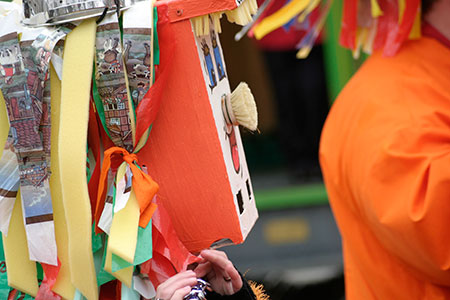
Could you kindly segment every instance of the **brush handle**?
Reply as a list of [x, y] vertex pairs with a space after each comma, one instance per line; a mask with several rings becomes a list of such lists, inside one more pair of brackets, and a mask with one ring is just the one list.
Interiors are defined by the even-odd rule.
[[234, 36], [235, 41], [240, 41], [245, 34], [251, 29], [258, 19], [262, 14], [268, 6], [271, 0], [266, 0], [259, 8], [257, 12], [253, 17], [252, 21], [246, 25], [237, 33], [236, 32], [235, 38]]
[[225, 120], [228, 125], [239, 125], [239, 123], [238, 123], [233, 110], [231, 102], [231, 95], [224, 94], [221, 99], [222, 105], [222, 112]]

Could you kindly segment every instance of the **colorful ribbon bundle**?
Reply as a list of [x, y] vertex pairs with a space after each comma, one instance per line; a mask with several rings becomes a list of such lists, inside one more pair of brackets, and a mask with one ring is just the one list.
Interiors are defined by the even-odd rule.
[[[170, 54], [174, 46], [172, 22], [186, 18], [196, 22], [217, 14], [226, 13], [229, 19], [245, 24], [256, 11], [255, 0], [228, 1], [210, 6], [208, 10], [195, 1], [131, 1], [49, 1], [46, 6], [39, 0], [24, 1], [23, 8], [13, 3], [0, 2], [0, 143], [6, 142], [0, 153], [0, 229], [3, 235], [0, 251], [0, 299], [129, 299], [152, 298], [158, 284], [198, 260], [185, 247], [178, 237], [163, 203], [158, 197], [159, 185], [151, 177], [152, 167], [139, 163], [139, 152], [145, 147], [165, 89], [166, 79], [174, 69]], [[170, 7], [179, 6], [175, 13]]]
[[[420, 0], [344, 0], [340, 41], [341, 45], [352, 50], [355, 57], [359, 57], [360, 49], [369, 54], [376, 50], [382, 49], [385, 56], [393, 56], [399, 49], [402, 43], [409, 39], [416, 39], [420, 37]], [[267, 15], [270, 8], [277, 0], [267, 0], [257, 14], [259, 18], [254, 20], [253, 26], [250, 30], [249, 35], [259, 39], [278, 28], [296, 22], [298, 27], [307, 28], [305, 36], [297, 46], [299, 58], [307, 56], [324, 25], [326, 17], [330, 10], [333, 0], [320, 1], [316, 0], [288, 0], [284, 6], [274, 13]], [[312, 12], [318, 8], [320, 13], [318, 18], [312, 18]]]

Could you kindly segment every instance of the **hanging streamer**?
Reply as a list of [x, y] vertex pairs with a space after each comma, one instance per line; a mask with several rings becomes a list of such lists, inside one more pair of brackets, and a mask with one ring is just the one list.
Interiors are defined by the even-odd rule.
[[128, 90], [126, 85], [125, 70], [123, 62], [123, 52], [120, 32], [117, 14], [113, 14], [105, 17], [103, 21], [97, 26], [96, 43], [96, 64], [95, 75], [96, 87], [103, 107], [106, 129], [115, 145], [123, 148], [128, 151], [132, 151], [134, 146], [130, 110]]
[[[12, 212], [19, 185], [18, 177], [19, 177], [17, 160], [12, 145], [13, 143], [12, 136], [8, 137], [9, 125], [5, 102], [1, 90], [0, 90], [0, 175], [0, 231], [7, 237]], [[4, 148], [1, 146], [4, 142], [5, 144]]]
[[384, 12], [384, 14], [376, 19], [377, 20], [377, 24], [376, 33], [373, 44], [373, 50], [377, 50], [381, 49], [384, 45], [387, 37], [388, 27], [388, 22], [389, 16], [391, 13], [390, 11], [386, 11], [387, 7], [386, 0], [378, 0], [378, 2], [381, 8]]
[[128, 78], [129, 86], [134, 105], [134, 107], [137, 107], [147, 92], [153, 80], [153, 59], [152, 55], [153, 51], [153, 37], [152, 33], [153, 21], [153, 13], [151, 1], [144, 1], [138, 3], [127, 10], [123, 14], [123, 31], [124, 59]]
[[[50, 126], [49, 67], [51, 53], [57, 41], [66, 35], [66, 31], [58, 29], [24, 30], [21, 43], [19, 45], [17, 29], [12, 26], [15, 15], [11, 13], [2, 20], [1, 47], [2, 58], [0, 62], [3, 71], [0, 77], [0, 87], [4, 93], [9, 118], [12, 143], [18, 161], [21, 191], [30, 259], [54, 265], [57, 264], [56, 242], [54, 233], [53, 214], [49, 185], [50, 165]], [[33, 41], [28, 44], [27, 40], [30, 36]]]
[[358, 0], [343, 0], [343, 12], [341, 28], [340, 43], [343, 46], [350, 49], [355, 49], [356, 41], [357, 20], [358, 4]]
[[399, 10], [399, 21], [397, 25], [393, 30], [393, 34], [388, 36], [386, 43], [384, 54], [387, 56], [392, 56], [397, 53], [402, 43], [407, 40], [412, 29], [418, 13], [420, 8], [420, 0], [410, 0], [406, 2], [404, 9]]
[[297, 19], [299, 23], [302, 23], [306, 19], [309, 14], [313, 12], [319, 5], [320, 4], [320, 0], [311, 0], [306, 9], [299, 15]]
[[287, 23], [295, 17], [301, 13], [307, 8], [309, 4], [309, 0], [293, 0], [284, 6], [279, 10], [268, 17], [264, 19], [258, 24], [254, 28], [253, 32], [256, 39], [260, 39], [271, 32]]
[[119, 174], [117, 174], [117, 180], [116, 196], [115, 198], [116, 200], [114, 204], [114, 213], [116, 213], [123, 209], [126, 205], [130, 197], [132, 186], [132, 179], [133, 175], [129, 166], [125, 163], [124, 163], [120, 166], [124, 166], [126, 170], [124, 176], [121, 178], [119, 178]]
[[306, 58], [314, 45], [325, 23], [326, 17], [328, 14], [330, 9], [333, 2], [332, 0], [327, 0], [326, 4], [322, 8], [322, 10], [318, 19], [315, 24], [311, 27], [297, 46], [298, 49], [300, 49], [297, 54], [297, 58]]
[[[14, 11], [0, 20], [0, 89], [2, 92], [2, 100], [6, 105], [7, 117], [10, 123], [10, 116], [13, 115], [19, 116], [19, 102], [17, 97], [12, 97], [6, 94], [11, 86], [14, 75], [18, 78], [19, 84], [12, 86], [13, 90], [18, 90], [20, 95], [23, 89], [26, 80], [19, 52], [17, 31], [21, 29], [17, 26], [18, 20], [18, 14]], [[0, 202], [2, 209], [2, 217], [0, 223], [0, 230], [7, 236], [9, 224], [16, 195], [18, 190], [20, 178], [18, 163], [13, 145], [17, 142], [17, 130], [14, 126], [10, 126], [9, 134], [3, 149], [3, 153], [0, 162], [0, 177], [2, 181], [1, 185]], [[40, 143], [37, 143], [38, 148]]]
[[[14, 152], [12, 135], [7, 138], [0, 161], [0, 230], [6, 237], [8, 234], [9, 224], [19, 186], [19, 171], [16, 156]], [[4, 99], [0, 99], [1, 102]]]
[[[95, 201], [97, 198], [97, 193], [100, 173], [101, 155], [101, 141], [99, 123], [97, 120], [97, 115], [95, 109], [95, 105], [93, 99], [91, 98], [89, 109], [88, 137], [88, 145], [92, 152], [94, 160], [94, 167], [91, 176], [90, 180], [88, 182], [89, 197], [90, 199], [91, 207], [95, 207]], [[92, 213], [93, 218], [93, 212], [91, 209]]]
[[[116, 196], [116, 191], [114, 183], [114, 179], [106, 179], [109, 184], [107, 188], [108, 193], [107, 191], [106, 197], [104, 203], [104, 207], [101, 215], [98, 222], [98, 227], [104, 232], [108, 235], [110, 234], [110, 230], [112, 223], [113, 216], [114, 198], [115, 194]], [[110, 171], [108, 175], [111, 176], [112, 172]]]
[[7, 275], [6, 270], [7, 272], [5, 258], [3, 248], [3, 243], [1, 233], [0, 235], [0, 299], [8, 299], [8, 297], [10, 290], [9, 285], [8, 287]]
[[386, 38], [385, 42], [383, 46], [383, 55], [387, 55], [393, 51], [395, 51], [395, 45], [393, 42], [397, 34], [399, 23], [399, 9], [397, 0], [385, 0], [385, 5], [387, 6], [386, 13], [386, 19], [387, 27]]
[[376, 18], [384, 14], [380, 7], [377, 1], [378, 0], [370, 0], [371, 6], [371, 13], [373, 18]]
[[[140, 12], [139, 14], [155, 15], [154, 19], [151, 15], [148, 21], [141, 21], [131, 20], [131, 16], [136, 19], [136, 11], [127, 11], [124, 15], [124, 24], [125, 59], [127, 70], [130, 71], [129, 66], [134, 62], [141, 60], [140, 67], [145, 66], [146, 70], [150, 72], [148, 78], [137, 78], [133, 81], [133, 73], [129, 71], [128, 75], [131, 89], [133, 90], [133, 82], [137, 85], [140, 82], [148, 86], [143, 90], [147, 96], [150, 92], [148, 87], [153, 83], [153, 71], [155, 62], [158, 62], [159, 58], [158, 44], [156, 36], [156, 19], [156, 10], [153, 9], [150, 1], [146, 1], [139, 4], [138, 10], [148, 10], [147, 13]], [[97, 200], [95, 218], [99, 228], [108, 232], [111, 226], [113, 218], [112, 206], [117, 214], [125, 206], [130, 196], [130, 192], [136, 175], [132, 167], [128, 166], [127, 177], [113, 179], [116, 175], [115, 170], [117, 166], [114, 162], [114, 156], [112, 161], [105, 163], [109, 158], [105, 155]], [[152, 209], [142, 208], [144, 202], [140, 201], [145, 197], [140, 191], [142, 188], [135, 188], [137, 197], [141, 207], [141, 211], [140, 226], [145, 228], [150, 219], [155, 206], [150, 206]], [[111, 192], [109, 188], [105, 190], [105, 186], [112, 186], [110, 181], [104, 181], [107, 173], [111, 174], [111, 180], [117, 184], [116, 199], [114, 204], [109, 201], [105, 202], [105, 191]], [[105, 110], [106, 106], [99, 105], [99, 99], [96, 95], [94, 85], [94, 97], [98, 113], [103, 124], [104, 130], [110, 133]], [[150, 123], [143, 133], [139, 137], [139, 142], [134, 149], [136, 153], [144, 146], [151, 128]], [[133, 97], [134, 102], [140, 107], [141, 102], [145, 103], [149, 101], [141, 92], [139, 97]], [[152, 185], [148, 187], [152, 190], [157, 187], [156, 183], [148, 181]], [[142, 57], [138, 58], [138, 52], [142, 56], [142, 49], [146, 49], [146, 54]], [[141, 115], [137, 112], [135, 119], [141, 121]], [[134, 114], [133, 109], [135, 105], [131, 105], [132, 116]], [[105, 165], [112, 168], [109, 170], [105, 169]], [[133, 44], [135, 49], [132, 52]], [[113, 199], [108, 196], [106, 199]], [[112, 134], [108, 135], [112, 138]], [[151, 197], [147, 200], [151, 201]]]
[[158, 286], [162, 282], [179, 272], [186, 270], [187, 266], [199, 260], [199, 258], [193, 255], [187, 250], [179, 239], [173, 227], [169, 216], [162, 203], [158, 199], [154, 199], [158, 206], [158, 209], [155, 213], [153, 219], [153, 230], [152, 235], [154, 243], [153, 248], [153, 258], [141, 265], [141, 272], [148, 275], [154, 286]]
[[[156, 208], [156, 206], [152, 201], [159, 187], [156, 182], [154, 182], [150, 176], [142, 171], [138, 166], [138, 160], [136, 154], [131, 154], [123, 148], [116, 147], [112, 147], [105, 152], [100, 180], [99, 191], [95, 216], [96, 216], [96, 224], [98, 224], [105, 203], [101, 200], [105, 198], [106, 185], [105, 187], [107, 173], [111, 165], [111, 159], [114, 157], [123, 159], [127, 163], [131, 170], [133, 175], [133, 187], [140, 207], [141, 219], [139, 223], [141, 227], [145, 228], [150, 220], [152, 215]], [[98, 234], [101, 231], [97, 230]]]
[[[158, 20], [158, 31], [154, 28], [154, 33], [158, 32], [158, 41], [160, 52], [160, 64], [158, 70], [155, 75], [155, 81], [136, 109], [136, 140], [140, 141], [145, 135], [144, 133], [147, 131], [156, 118], [164, 90], [165, 90], [168, 76], [174, 71], [174, 66], [173, 61], [171, 58], [171, 54], [174, 48], [174, 41], [170, 38], [172, 29], [165, 22], [169, 22], [166, 14], [159, 12], [158, 13], [160, 20]], [[136, 146], [135, 152], [139, 151], [142, 147]], [[155, 60], [157, 58], [155, 52]]]
[[55, 285], [57, 276], [61, 267], [60, 261], [58, 259], [58, 265], [56, 266], [48, 265], [43, 263], [41, 264], [44, 273], [44, 277], [42, 281], [37, 295], [36, 296], [35, 300], [59, 300], [63, 299], [57, 294], [52, 291], [53, 286]]

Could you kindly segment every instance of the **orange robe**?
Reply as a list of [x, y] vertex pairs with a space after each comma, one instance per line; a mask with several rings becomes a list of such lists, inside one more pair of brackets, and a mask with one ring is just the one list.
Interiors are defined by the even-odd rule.
[[370, 57], [344, 89], [333, 106], [324, 127], [321, 141], [320, 158], [330, 202], [342, 235], [347, 300], [378, 300], [450, 299], [450, 49], [433, 39], [423, 37], [419, 40], [407, 42], [395, 57], [386, 58], [377, 53]]

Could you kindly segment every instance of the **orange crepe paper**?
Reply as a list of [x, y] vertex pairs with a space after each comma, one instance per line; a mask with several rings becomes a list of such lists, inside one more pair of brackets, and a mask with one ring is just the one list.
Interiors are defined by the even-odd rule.
[[141, 216], [139, 222], [139, 226], [145, 228], [149, 222], [156, 208], [156, 204], [152, 202], [153, 199], [159, 188], [158, 184], [147, 174], [137, 167], [135, 163], [138, 163], [137, 154], [131, 154], [125, 149], [118, 147], [112, 147], [105, 151], [99, 185], [99, 189], [95, 212], [96, 228], [96, 232], [101, 232], [101, 229], [97, 227], [102, 211], [103, 211], [106, 192], [107, 177], [111, 164], [111, 160], [113, 156], [120, 159], [120, 157], [128, 164], [133, 174], [132, 181], [132, 186], [139, 204]]

